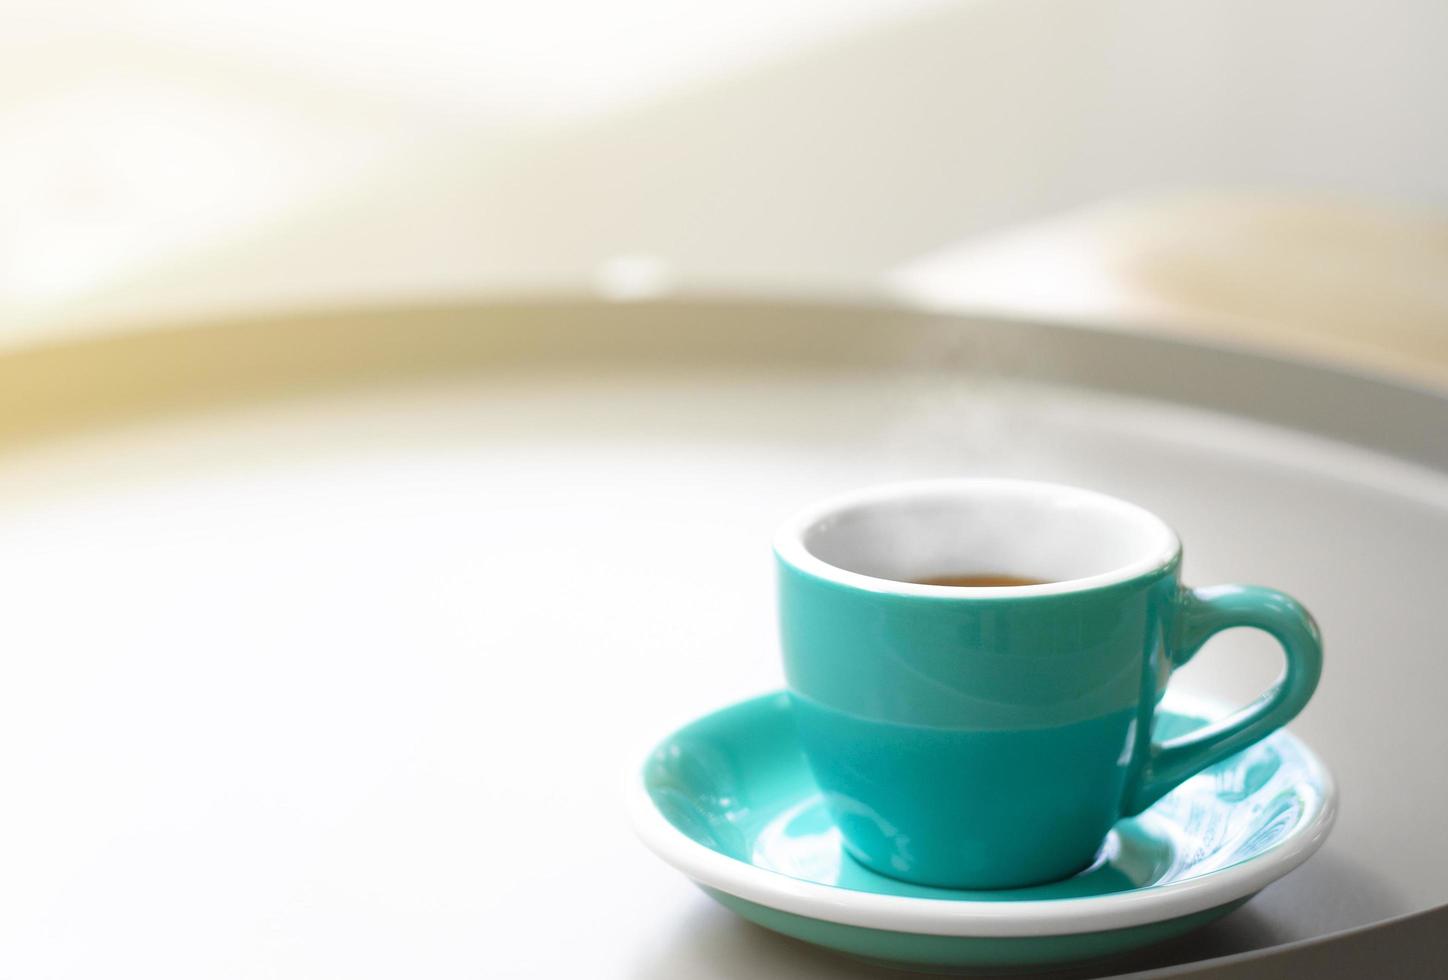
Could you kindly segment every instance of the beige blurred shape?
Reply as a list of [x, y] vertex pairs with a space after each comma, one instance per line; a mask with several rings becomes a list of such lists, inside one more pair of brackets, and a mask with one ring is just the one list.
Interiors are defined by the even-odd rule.
[[1448, 384], [1448, 218], [1431, 212], [1323, 196], [1196, 191], [1140, 197], [1084, 209], [937, 252], [898, 271], [893, 282], [904, 296], [935, 307], [977, 309], [1110, 323], [1129, 329], [1163, 330], [1257, 345], [1283, 353], [1308, 355], [1437, 384]]

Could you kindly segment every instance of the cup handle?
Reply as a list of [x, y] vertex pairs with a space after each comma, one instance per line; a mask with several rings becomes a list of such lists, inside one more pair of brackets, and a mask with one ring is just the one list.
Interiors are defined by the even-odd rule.
[[1170, 653], [1174, 667], [1186, 663], [1213, 634], [1232, 627], [1250, 627], [1266, 631], [1280, 643], [1285, 657], [1285, 672], [1265, 694], [1227, 718], [1163, 743], [1150, 742], [1145, 762], [1126, 800], [1126, 816], [1140, 813], [1189, 777], [1257, 742], [1295, 717], [1310, 699], [1318, 683], [1323, 665], [1320, 632], [1308, 611], [1292, 597], [1273, 589], [1244, 585], [1225, 585], [1182, 591], [1178, 627]]

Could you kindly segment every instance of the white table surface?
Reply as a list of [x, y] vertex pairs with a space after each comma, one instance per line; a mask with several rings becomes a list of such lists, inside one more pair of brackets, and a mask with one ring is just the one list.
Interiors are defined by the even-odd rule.
[[[1336, 768], [1345, 788], [1341, 821], [1323, 853], [1174, 956], [1219, 953], [1311, 936], [1448, 901], [1448, 854], [1432, 848], [1448, 788], [1422, 760], [1442, 758], [1444, 732], [1421, 713], [1437, 699], [1437, 577], [1399, 572], [1435, 568], [1448, 543], [1448, 484], [1441, 473], [1326, 440], [1201, 410], [1011, 380], [992, 371], [1005, 351], [908, 333], [916, 352], [870, 370], [800, 368], [801, 347], [773, 366], [738, 360], [641, 373], [584, 361], [286, 398], [8, 444], [0, 482], [0, 565], [6, 681], [0, 688], [0, 868], [0, 974], [19, 977], [563, 977], [881, 976], [740, 923], [643, 850], [624, 827], [619, 781], [646, 745], [686, 718], [782, 683], [774, 643], [768, 538], [776, 521], [807, 499], [850, 485], [935, 473], [1006, 472], [1089, 484], [1156, 508], [1183, 533], [1190, 582], [1263, 581], [1300, 595], [1319, 615], [1329, 644], [1323, 688], [1295, 728]], [[1241, 703], [1260, 690], [1277, 670], [1270, 641], [1234, 632], [1214, 641], [1179, 678], [1187, 688]]]

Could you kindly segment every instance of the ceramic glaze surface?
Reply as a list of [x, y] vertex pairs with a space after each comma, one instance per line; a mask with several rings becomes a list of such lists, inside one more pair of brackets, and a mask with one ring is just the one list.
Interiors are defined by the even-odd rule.
[[823, 800], [852, 855], [887, 874], [943, 884], [972, 880], [986, 887], [1055, 880], [1082, 870], [1119, 816], [1133, 760], [1138, 711], [1134, 706], [1057, 726], [983, 731], [924, 727], [865, 720], [820, 706], [806, 697], [792, 695], [800, 738], [824, 793]]
[[[690, 724], [659, 746], [646, 763], [642, 781], [650, 802], [671, 826], [697, 845], [751, 868], [786, 891], [788, 879], [831, 888], [849, 903], [848, 893], [930, 902], [932, 907], [974, 912], [985, 906], [1018, 905], [1024, 917], [1054, 903], [1064, 908], [1124, 895], [1162, 895], [1226, 879], [1216, 873], [1267, 859], [1304, 835], [1325, 836], [1331, 797], [1330, 782], [1316, 761], [1288, 732], [1278, 732], [1182, 783], [1140, 816], [1118, 821], [1088, 868], [1067, 879], [1020, 889], [952, 890], [910, 883], [872, 871], [849, 855], [796, 735], [795, 707], [785, 694], [774, 694], [744, 702]], [[1116, 927], [1073, 930], [1057, 923], [1019, 937], [969, 933], [942, 936], [828, 920], [828, 913], [800, 915], [701, 881], [711, 895], [752, 921], [796, 937], [869, 958], [936, 966], [1008, 966], [1103, 956], [1164, 939], [1208, 922], [1246, 900], [1260, 884], [1243, 893], [1223, 889], [1202, 908], [1185, 913], [1139, 916]], [[1169, 740], [1202, 728], [1205, 719], [1168, 708], [1158, 709], [1154, 737]]]
[[751, 922], [801, 940], [884, 965], [951, 974], [981, 972], [990, 975], [1107, 958], [1182, 935], [1222, 917], [1245, 902], [1244, 898], [1218, 908], [1143, 925], [1088, 933], [1024, 937], [967, 937], [924, 935], [843, 925], [794, 915], [706, 888], [706, 893]]
[[[1195, 591], [1182, 586], [1177, 536], [1159, 519], [1134, 505], [1078, 488], [1020, 480], [948, 479], [872, 487], [822, 503], [786, 525], [776, 542], [781, 643], [800, 741], [849, 853], [880, 873], [927, 885], [981, 888], [1020, 887], [1067, 878], [1088, 865], [1117, 819], [1140, 812], [1190, 775], [1266, 736], [1306, 706], [1320, 676], [1321, 646], [1310, 617], [1293, 599], [1273, 590], [1238, 585]], [[1187, 661], [1211, 634], [1232, 626], [1255, 626], [1278, 637], [1288, 662], [1284, 681], [1227, 723], [1186, 738], [1152, 741], [1153, 711], [1174, 667]], [[962, 570], [1029, 574], [1034, 570], [1079, 577], [1020, 587], [952, 588], [913, 583], [907, 566], [938, 574], [953, 559]], [[883, 568], [906, 581], [875, 577]]]

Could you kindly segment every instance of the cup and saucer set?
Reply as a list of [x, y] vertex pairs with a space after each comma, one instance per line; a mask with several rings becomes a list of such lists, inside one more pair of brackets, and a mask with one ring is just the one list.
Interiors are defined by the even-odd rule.
[[[1161, 519], [1136, 505], [1084, 489], [1020, 480], [962, 479], [912, 482], [862, 490], [816, 504], [786, 523], [776, 538], [780, 627], [787, 689], [733, 705], [695, 721], [665, 738], [630, 779], [628, 805], [642, 842], [725, 906], [765, 928], [867, 960], [934, 972], [1005, 972], [1046, 968], [1113, 956], [1186, 933], [1221, 917], [1306, 860], [1326, 840], [1336, 811], [1336, 786], [1322, 762], [1283, 726], [1306, 706], [1321, 674], [1321, 641], [1312, 617], [1284, 593], [1256, 586], [1184, 587], [1180, 581], [1181, 541]], [[1228, 714], [1166, 693], [1168, 677], [1218, 631], [1243, 626], [1264, 630], [1279, 642], [1287, 665], [1276, 684], [1250, 705]]]

